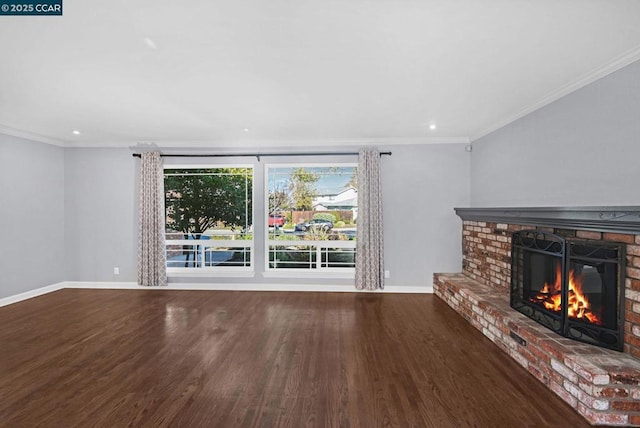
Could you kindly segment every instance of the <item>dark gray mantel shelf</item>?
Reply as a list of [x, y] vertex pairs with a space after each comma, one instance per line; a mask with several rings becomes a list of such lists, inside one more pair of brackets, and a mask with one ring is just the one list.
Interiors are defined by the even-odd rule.
[[605, 206], [603, 207], [535, 207], [523, 208], [519, 207], [487, 208], [455, 208], [455, 213], [465, 221], [477, 221], [537, 226], [621, 233], [640, 234], [640, 206]]

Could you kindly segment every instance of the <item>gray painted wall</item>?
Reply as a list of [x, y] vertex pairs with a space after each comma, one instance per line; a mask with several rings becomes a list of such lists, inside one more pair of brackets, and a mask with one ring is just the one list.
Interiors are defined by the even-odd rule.
[[64, 281], [64, 150], [58, 147], [0, 134], [0, 194], [2, 198], [0, 212], [0, 224], [2, 229], [0, 243], [0, 298], [10, 296]]
[[473, 207], [492, 206], [570, 206], [593, 205], [640, 205], [640, 192], [637, 187], [640, 182], [640, 62], [636, 62], [542, 108], [474, 142], [471, 164], [471, 203]]
[[469, 204], [469, 173], [470, 153], [466, 152], [464, 144], [388, 147], [394, 155], [382, 163], [385, 240], [385, 264], [392, 277], [386, 281], [390, 285], [432, 285], [433, 272], [460, 272], [462, 256], [461, 240], [462, 232], [461, 220], [454, 214], [453, 208]]
[[[136, 162], [131, 156], [131, 151], [127, 149], [65, 149], [65, 183], [66, 189], [64, 202], [66, 223], [65, 256], [65, 279], [71, 281], [136, 281], [137, 220], [136, 184]], [[114, 275], [113, 267], [120, 267], [120, 275]]]
[[[444, 145], [409, 145], [385, 147], [380, 150], [393, 150], [393, 156], [382, 158], [383, 192], [385, 208], [386, 269], [391, 272], [386, 286], [430, 286], [433, 271], [458, 271], [461, 259], [461, 223], [453, 213], [453, 207], [469, 205], [469, 155], [460, 144]], [[65, 208], [68, 227], [65, 250], [66, 258], [66, 279], [80, 281], [135, 281], [136, 245], [136, 172], [139, 161], [132, 158], [130, 149], [66, 149], [65, 154], [65, 177], [66, 187]], [[170, 282], [279, 283], [352, 284], [351, 280], [339, 279], [263, 278], [264, 245], [261, 239], [265, 226], [256, 221], [254, 226], [256, 239], [256, 278], [183, 279]], [[250, 163], [255, 166], [255, 207], [264, 207], [263, 185], [265, 164], [290, 163], [293, 158], [263, 158], [260, 163], [250, 158], [229, 158], [217, 163], [231, 162]], [[301, 162], [357, 161], [356, 157], [328, 158], [302, 158], [295, 159]], [[166, 164], [185, 164], [187, 160], [166, 158]], [[192, 159], [196, 162], [212, 164], [217, 161], [209, 159]], [[120, 276], [113, 275], [113, 266], [119, 266]]]

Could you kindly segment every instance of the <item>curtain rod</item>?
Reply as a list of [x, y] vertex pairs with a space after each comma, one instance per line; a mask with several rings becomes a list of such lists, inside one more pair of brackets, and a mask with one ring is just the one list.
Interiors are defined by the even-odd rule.
[[[313, 152], [309, 153], [256, 153], [248, 154], [250, 153], [228, 154], [160, 154], [161, 157], [256, 157], [259, 161], [261, 157], [273, 157], [280, 156], [284, 157], [297, 156], [330, 156], [353, 155], [358, 155], [358, 152]], [[383, 152], [379, 152], [380, 156], [387, 155], [392, 155], [392, 151], [387, 151]], [[133, 153], [132, 156], [140, 158], [142, 154], [138, 153]]]

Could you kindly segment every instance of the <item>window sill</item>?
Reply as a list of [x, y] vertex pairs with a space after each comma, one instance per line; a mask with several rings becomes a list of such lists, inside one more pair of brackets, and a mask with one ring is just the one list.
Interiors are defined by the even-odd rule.
[[279, 269], [275, 270], [269, 270], [262, 273], [262, 276], [266, 278], [311, 278], [344, 279], [355, 279], [355, 269], [349, 269], [346, 271], [343, 269], [339, 271], [331, 270], [324, 270], [318, 271], [314, 270], [292, 269]]
[[255, 272], [252, 270], [232, 270], [206, 269], [174, 268], [167, 268], [166, 273], [169, 278], [185, 277], [189, 278], [198, 277], [225, 277], [234, 278], [232, 277], [250, 278], [255, 277]]

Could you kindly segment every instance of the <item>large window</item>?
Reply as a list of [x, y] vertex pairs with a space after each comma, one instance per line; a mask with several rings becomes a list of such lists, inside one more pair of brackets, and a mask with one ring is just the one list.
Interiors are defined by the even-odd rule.
[[253, 233], [252, 227], [253, 185], [253, 168], [247, 166], [191, 167], [165, 167], [166, 246], [167, 256], [167, 273], [215, 273], [252, 271]]
[[355, 248], [357, 213], [357, 175], [356, 166], [351, 164], [328, 165], [275, 165], [267, 166], [266, 173], [267, 191], [266, 210], [267, 240], [266, 244], [267, 260], [267, 271], [321, 271], [352, 272], [355, 266]]

